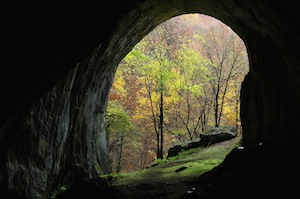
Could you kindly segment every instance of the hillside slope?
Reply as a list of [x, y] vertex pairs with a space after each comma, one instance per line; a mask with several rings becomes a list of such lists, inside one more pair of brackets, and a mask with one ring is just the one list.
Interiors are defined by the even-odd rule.
[[112, 186], [117, 190], [119, 190], [117, 198], [145, 198], [143, 199], [152, 198], [177, 199], [191, 189], [190, 185], [192, 181], [197, 180], [201, 175], [219, 165], [233, 148], [237, 146], [241, 138], [239, 137], [203, 148], [197, 148], [184, 152], [177, 156], [157, 165], [144, 170], [130, 173], [124, 173], [116, 175], [110, 175]]
[[155, 166], [136, 172], [104, 175], [99, 178], [82, 181], [71, 187], [58, 196], [61, 199], [85, 198], [134, 199], [194, 199], [199, 198], [203, 199], [222, 198], [250, 199], [255, 198], [294, 198], [300, 194], [300, 162], [296, 160], [300, 155], [300, 150], [296, 150], [280, 146], [269, 145], [260, 143], [243, 147], [238, 146], [240, 139], [237, 137], [231, 140], [226, 141], [203, 148], [196, 148], [179, 154], [176, 158], [163, 161]]

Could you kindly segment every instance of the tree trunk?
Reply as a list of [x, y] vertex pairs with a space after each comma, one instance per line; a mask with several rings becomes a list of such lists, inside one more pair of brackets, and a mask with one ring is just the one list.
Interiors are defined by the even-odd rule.
[[121, 134], [120, 146], [119, 155], [117, 167], [117, 171], [115, 172], [119, 173], [121, 170], [122, 155], [123, 144], [124, 138], [124, 133]]
[[163, 88], [164, 86], [162, 80], [162, 75], [161, 77], [160, 94], [160, 121], [159, 125], [160, 131], [160, 153], [158, 158], [163, 159], [163, 132], [164, 116], [163, 99], [164, 97]]

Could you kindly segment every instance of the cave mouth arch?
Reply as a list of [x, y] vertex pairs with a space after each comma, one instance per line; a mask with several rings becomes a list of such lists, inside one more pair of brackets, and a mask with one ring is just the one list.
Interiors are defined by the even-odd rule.
[[[183, 145], [196, 140], [200, 134], [215, 126], [231, 126], [238, 130], [238, 137], [242, 136], [239, 113], [239, 100], [240, 86], [248, 70], [249, 65], [247, 52], [244, 44], [240, 37], [226, 25], [220, 21], [208, 15], [195, 13], [179, 15], [163, 22], [143, 38], [118, 65], [117, 74], [110, 92], [109, 114], [113, 114], [117, 106], [131, 119], [134, 131], [148, 133], [152, 130], [151, 126], [155, 125], [155, 131], [159, 129], [158, 108], [148, 109], [146, 104], [142, 104], [138, 101], [150, 100], [153, 106], [158, 106], [152, 95], [158, 95], [155, 88], [151, 88], [150, 84], [146, 86], [143, 79], [146, 75], [148, 79], [158, 72], [153, 71], [154, 65], [163, 67], [163, 63], [157, 60], [169, 59], [173, 66], [166, 65], [169, 76], [173, 76], [168, 80], [174, 83], [165, 82], [166, 89], [171, 93], [165, 93], [167, 101], [174, 100], [174, 92], [179, 92], [178, 88], [172, 88], [172, 84], [182, 84], [173, 78], [179, 78], [177, 70], [182, 70], [181, 77], [186, 72], [186, 80], [185, 85], [190, 85], [192, 89], [198, 88], [197, 85], [202, 85], [203, 93], [213, 93], [213, 89], [220, 91], [213, 96], [203, 96], [194, 98], [192, 93], [188, 94], [189, 99], [184, 102], [188, 104], [190, 112], [186, 112], [188, 120], [179, 115], [175, 116], [175, 112], [184, 112], [184, 106], [176, 109], [184, 100], [175, 104], [170, 103], [163, 106], [174, 111], [173, 115], [168, 111], [174, 118], [165, 113], [164, 117], [169, 121], [164, 124], [164, 149], [163, 157], [166, 158], [168, 149], [179, 143]], [[123, 165], [116, 167], [124, 171], [124, 165], [133, 171], [142, 169], [153, 163], [156, 146], [146, 146], [136, 150], [134, 146], [141, 146], [148, 143], [134, 144], [134, 137], [130, 137], [130, 133], [120, 135], [119, 139], [113, 132], [121, 131], [126, 128], [121, 125], [122, 129], [118, 130], [116, 124], [114, 128], [107, 130], [108, 138], [108, 148], [112, 150], [112, 146], [121, 146], [118, 153], [116, 148], [110, 152], [110, 156], [116, 159], [110, 158], [113, 162], [118, 161], [118, 157], [122, 157]], [[145, 160], [134, 160], [135, 151], [141, 151]], [[207, 74], [203, 71], [213, 67], [206, 63], [216, 64], [215, 69]], [[146, 115], [147, 110], [155, 115], [148, 119], [138, 114]], [[184, 61], [180, 56], [187, 60], [199, 59], [197, 63]], [[205, 55], [221, 53], [211, 56], [204, 60]], [[142, 68], [146, 65], [153, 69], [147, 70]], [[141, 95], [148, 87], [148, 94]], [[188, 68], [177, 68], [181, 64]], [[139, 164], [143, 168], [133, 169]], [[113, 121], [120, 121], [113, 115]], [[149, 143], [156, 143], [147, 137]], [[189, 68], [194, 71], [194, 74], [188, 72]], [[181, 131], [180, 135], [174, 133], [177, 125], [176, 133]], [[155, 138], [155, 132], [149, 137]], [[214, 99], [216, 101], [206, 102], [210, 99]], [[187, 74], [195, 76], [187, 78]], [[129, 135], [130, 142], [126, 143]], [[220, 108], [213, 109], [213, 105]], [[137, 119], [132, 118], [140, 118], [141, 124]], [[195, 69], [203, 67], [200, 71]], [[108, 121], [110, 128], [112, 123]], [[201, 54], [198, 58], [196, 53]], [[145, 57], [155, 60], [151, 61]], [[126, 152], [123, 156], [119, 154]], [[126, 117], [122, 113], [121, 117]], [[173, 121], [176, 125], [171, 125]], [[130, 156], [130, 160], [125, 159]], [[190, 54], [186, 55], [188, 50]], [[163, 56], [157, 57], [158, 54]]]
[[[27, 13], [6, 29], [12, 32], [8, 40], [11, 56], [8, 62], [15, 65], [3, 73], [7, 76], [2, 79], [1, 85], [7, 96], [1, 98], [1, 141], [0, 160], [1, 174], [1, 190], [22, 195], [25, 189], [27, 197], [48, 194], [47, 185], [58, 182], [64, 174], [63, 170], [73, 163], [83, 164], [92, 175], [105, 170], [105, 135], [103, 128], [103, 115], [115, 70], [121, 59], [132, 49], [135, 44], [160, 23], [180, 14], [193, 13], [203, 13], [221, 20], [235, 31], [243, 40], [248, 49], [250, 70], [243, 83], [241, 93], [241, 114], [243, 129], [243, 145], [262, 143], [299, 150], [300, 134], [295, 124], [299, 124], [300, 100], [299, 67], [300, 63], [298, 47], [300, 47], [297, 5], [291, 2], [275, 1], [239, 1], [229, 0], [225, 3], [218, 0], [187, 1], [183, 0], [173, 1], [147, 0], [119, 1], [120, 6], [116, 7], [115, 2], [108, 3], [107, 12], [89, 12], [97, 15], [84, 17], [77, 12], [60, 15], [56, 18], [46, 14], [39, 17], [27, 17], [30, 10], [22, 9]], [[64, 108], [58, 110], [53, 107], [53, 99], [59, 106]], [[36, 173], [43, 174], [43, 178], [36, 178]], [[24, 142], [27, 137], [36, 142]], [[24, 24], [28, 25], [26, 29], [20, 29]], [[74, 109], [68, 110], [70, 103]], [[100, 142], [88, 142], [96, 139]], [[25, 68], [23, 63], [30, 63]], [[15, 47], [22, 48], [16, 52]], [[107, 20], [107, 16], [111, 16], [111, 20]], [[101, 92], [95, 95], [99, 88]], [[36, 38], [37, 32], [41, 36]], [[14, 61], [21, 61], [17, 65]], [[99, 159], [103, 164], [99, 166]], [[52, 98], [39, 98], [43, 96]], [[53, 114], [51, 119], [48, 114]], [[55, 85], [59, 85], [51, 90]]]

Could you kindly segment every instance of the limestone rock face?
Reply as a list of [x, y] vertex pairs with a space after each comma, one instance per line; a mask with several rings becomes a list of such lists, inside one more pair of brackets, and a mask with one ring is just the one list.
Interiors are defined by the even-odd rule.
[[264, 1], [254, 0], [243, 1], [197, 0], [192, 1], [178, 0], [125, 0], [120, 2], [110, 1], [101, 6], [80, 4], [76, 9], [61, 9], [57, 6], [37, 9], [31, 6], [6, 10], [15, 18], [4, 23], [2, 35], [4, 52], [0, 86], [1, 93], [0, 132], [0, 193], [4, 193], [4, 198], [10, 196], [14, 198], [49, 198], [49, 193], [64, 181], [73, 164], [79, 164], [88, 171], [91, 177], [99, 173], [109, 172], [104, 124], [105, 114], [108, 95], [118, 63], [145, 35], [162, 22], [174, 16], [187, 13], [204, 13], [219, 19], [228, 25], [244, 40], [249, 54], [250, 70], [242, 85], [241, 96], [241, 113], [244, 145], [263, 143], [297, 149], [300, 143], [300, 134], [295, 124], [300, 121], [300, 60], [299, 53], [300, 39], [299, 14], [296, 3], [279, 0]]
[[[104, 111], [106, 101], [102, 97], [106, 97], [113, 79], [113, 73], [106, 73], [105, 77], [94, 78], [90, 76], [88, 70], [94, 66], [92, 54], [86, 61], [81, 64], [80, 63], [66, 75], [64, 79], [58, 82], [53, 88], [38, 99], [34, 100], [22, 116], [22, 125], [13, 127], [13, 130], [17, 132], [16, 137], [7, 148], [7, 165], [8, 189], [17, 189], [21, 192], [25, 192], [29, 198], [41, 198], [45, 197], [45, 190], [48, 190], [49, 183], [65, 183], [69, 181], [67, 173], [70, 173], [74, 165], [84, 165], [85, 169], [89, 172], [90, 177], [110, 172], [106, 138], [106, 133], [104, 127], [105, 109]], [[97, 93], [94, 84], [97, 84], [99, 89]], [[95, 79], [100, 81], [95, 82]]]

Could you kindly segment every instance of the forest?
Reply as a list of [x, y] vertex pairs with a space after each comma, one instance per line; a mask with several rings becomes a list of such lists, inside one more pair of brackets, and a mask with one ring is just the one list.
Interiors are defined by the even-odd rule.
[[188, 14], [175, 17], [162, 23], [142, 39], [119, 64], [110, 93], [106, 116], [106, 127], [109, 153], [112, 171], [117, 173], [135, 171], [143, 169], [156, 160], [164, 159], [169, 148], [177, 144], [184, 144], [199, 139], [200, 133], [205, 133], [210, 127], [229, 126], [235, 126], [238, 133], [242, 133], [239, 114], [241, 84], [249, 69], [248, 55], [244, 42], [233, 30], [218, 20], [206, 15], [198, 14]]

